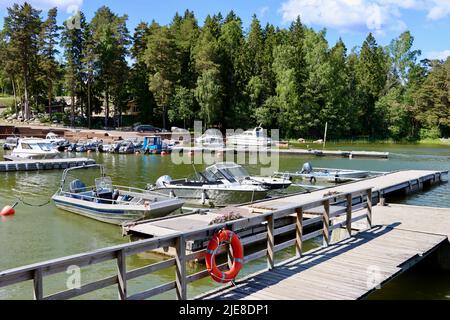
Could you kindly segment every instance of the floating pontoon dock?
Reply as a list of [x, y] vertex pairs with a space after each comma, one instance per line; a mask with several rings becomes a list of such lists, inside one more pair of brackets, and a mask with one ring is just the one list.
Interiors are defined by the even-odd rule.
[[51, 170], [63, 170], [68, 168], [81, 166], [95, 164], [96, 162], [95, 160], [87, 158], [66, 158], [62, 159], [36, 160], [12, 161], [0, 161], [0, 172], [7, 172], [28, 171]]
[[171, 152], [194, 153], [200, 153], [204, 152], [211, 153], [220, 153], [225, 154], [229, 153], [246, 152], [265, 152], [278, 153], [281, 155], [291, 155], [314, 156], [323, 157], [327, 156], [332, 157], [357, 158], [367, 158], [388, 159], [390, 154], [387, 152], [363, 151], [348, 151], [326, 150], [293, 149], [269, 149], [265, 150], [262, 148], [257, 149], [239, 148], [218, 148], [196, 147], [174, 147]]
[[[227, 208], [222, 210], [222, 212], [212, 212], [205, 215], [192, 215], [181, 217], [170, 218], [154, 222], [141, 223], [134, 225], [130, 225], [124, 228], [124, 233], [142, 238], [157, 237], [186, 232], [202, 227], [206, 227], [212, 220], [225, 211], [239, 212], [244, 217], [254, 216], [265, 213], [281, 210], [295, 206], [301, 203], [318, 201], [328, 194], [350, 192], [356, 190], [362, 190], [373, 189], [372, 194], [372, 199], [375, 204], [382, 198], [394, 193], [409, 193], [419, 191], [425, 186], [430, 186], [440, 182], [448, 172], [410, 170], [396, 172], [326, 189], [314, 191], [310, 193], [288, 196], [272, 200], [263, 200], [253, 204], [241, 206], [237, 208]], [[240, 237], [254, 236], [264, 230], [264, 227], [256, 226], [240, 233]], [[192, 243], [188, 243], [188, 250], [193, 251], [203, 249], [205, 244], [202, 238]], [[285, 226], [291, 222], [292, 217], [287, 217], [277, 221], [277, 227]], [[311, 208], [306, 214], [313, 214], [317, 213], [318, 209]], [[356, 198], [352, 200], [354, 204], [361, 203], [362, 199]], [[339, 209], [337, 205], [330, 210]]]

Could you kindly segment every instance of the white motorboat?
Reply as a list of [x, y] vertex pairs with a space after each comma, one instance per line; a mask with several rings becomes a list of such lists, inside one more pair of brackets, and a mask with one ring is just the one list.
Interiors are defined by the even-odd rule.
[[3, 149], [9, 151], [9, 150], [13, 150], [17, 145], [20, 138], [16, 136], [9, 136], [11, 137], [7, 137], [5, 142], [3, 146]]
[[55, 148], [62, 152], [63, 151], [70, 145], [69, 141], [64, 138], [59, 136], [52, 132], [49, 132], [46, 137], [45, 139], [48, 143], [52, 144]]
[[245, 168], [233, 162], [226, 162], [222, 163], [218, 163], [208, 169], [215, 171], [219, 170], [233, 177], [241, 183], [243, 184], [262, 185], [267, 188], [272, 190], [276, 190], [289, 188], [292, 184], [292, 180], [282, 178], [270, 177], [251, 176]]
[[10, 156], [5, 156], [5, 160], [31, 160], [52, 159], [57, 158], [61, 155], [54, 147], [51, 143], [44, 139], [26, 138], [28, 139], [19, 139], [17, 146], [12, 152]]
[[243, 132], [245, 133], [239, 134], [229, 135], [227, 138], [227, 144], [231, 145], [244, 146], [272, 146], [272, 139], [267, 137], [267, 135], [264, 129], [258, 126], [257, 128], [250, 130]]
[[196, 138], [195, 141], [196, 146], [208, 148], [223, 148], [226, 146], [225, 145], [222, 133], [218, 130], [216, 129], [210, 129], [205, 132], [205, 134], [200, 137]]
[[[84, 216], [103, 222], [113, 224], [120, 225], [128, 222], [163, 217], [181, 208], [185, 202], [176, 198], [171, 198], [165, 195], [159, 193], [135, 188], [119, 186], [114, 186], [110, 177], [105, 176], [103, 165], [91, 165], [82, 167], [71, 168], [64, 171], [61, 182], [60, 188], [52, 198], [58, 208]], [[74, 174], [87, 169], [93, 169], [97, 171], [96, 178], [89, 187], [86, 182], [89, 178], [86, 174], [82, 175], [84, 182]]]
[[51, 132], [47, 134], [45, 139], [50, 143], [55, 144], [61, 143], [65, 143], [67, 140], [64, 138], [59, 136], [52, 132]]
[[198, 205], [206, 205], [218, 207], [247, 203], [251, 203], [266, 198], [269, 189], [261, 184], [242, 183], [235, 179], [233, 176], [222, 170], [213, 166], [208, 168], [202, 173], [198, 173], [196, 179], [186, 179], [174, 180], [169, 176], [164, 176], [158, 179], [155, 185], [149, 185], [148, 190], [156, 191], [174, 197], [182, 199], [191, 204]]

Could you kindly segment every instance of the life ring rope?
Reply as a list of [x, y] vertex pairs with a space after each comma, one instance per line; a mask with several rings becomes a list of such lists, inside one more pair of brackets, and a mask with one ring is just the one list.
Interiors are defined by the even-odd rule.
[[[241, 270], [244, 263], [244, 253], [242, 244], [237, 234], [229, 230], [222, 230], [215, 234], [209, 243], [206, 251], [205, 258], [207, 269], [211, 276], [214, 281], [221, 283], [226, 283], [233, 282], [238, 275]], [[215, 257], [217, 254], [219, 249], [222, 244], [230, 244], [232, 248], [233, 254], [233, 265], [231, 269], [226, 272], [221, 271], [217, 266], [215, 261]]]

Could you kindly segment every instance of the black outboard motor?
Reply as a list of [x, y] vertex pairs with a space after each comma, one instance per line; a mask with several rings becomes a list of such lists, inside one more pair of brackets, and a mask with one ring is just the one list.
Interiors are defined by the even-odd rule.
[[309, 174], [313, 172], [313, 168], [311, 164], [309, 163], [305, 163], [302, 168], [302, 174]]

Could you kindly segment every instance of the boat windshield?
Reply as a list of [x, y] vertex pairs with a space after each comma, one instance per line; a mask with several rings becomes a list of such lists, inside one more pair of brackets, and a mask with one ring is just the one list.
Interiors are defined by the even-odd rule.
[[215, 180], [222, 180], [224, 179], [229, 181], [230, 182], [237, 182], [236, 177], [231, 172], [226, 169], [217, 167], [218, 166], [213, 166], [211, 167], [206, 169], [206, 170], [204, 174], [209, 180], [211, 178]]
[[230, 175], [237, 178], [245, 178], [249, 176], [248, 172], [242, 167], [236, 166], [238, 167], [226, 168], [220, 169], [226, 172]]
[[113, 192], [114, 190], [113, 184], [112, 183], [112, 179], [109, 177], [101, 177], [103, 178], [99, 178], [95, 179], [95, 187], [98, 193], [99, 192]]
[[[53, 147], [51, 144], [47, 143], [38, 143], [37, 145], [41, 150], [46, 151], [50, 151], [54, 148]], [[32, 149], [36, 149], [38, 148], [34, 148]]]
[[239, 165], [234, 163], [230, 164], [224, 163], [226, 164], [217, 164], [216, 166], [216, 170], [219, 170], [235, 178], [244, 178], [249, 177], [249, 174], [246, 169]]

